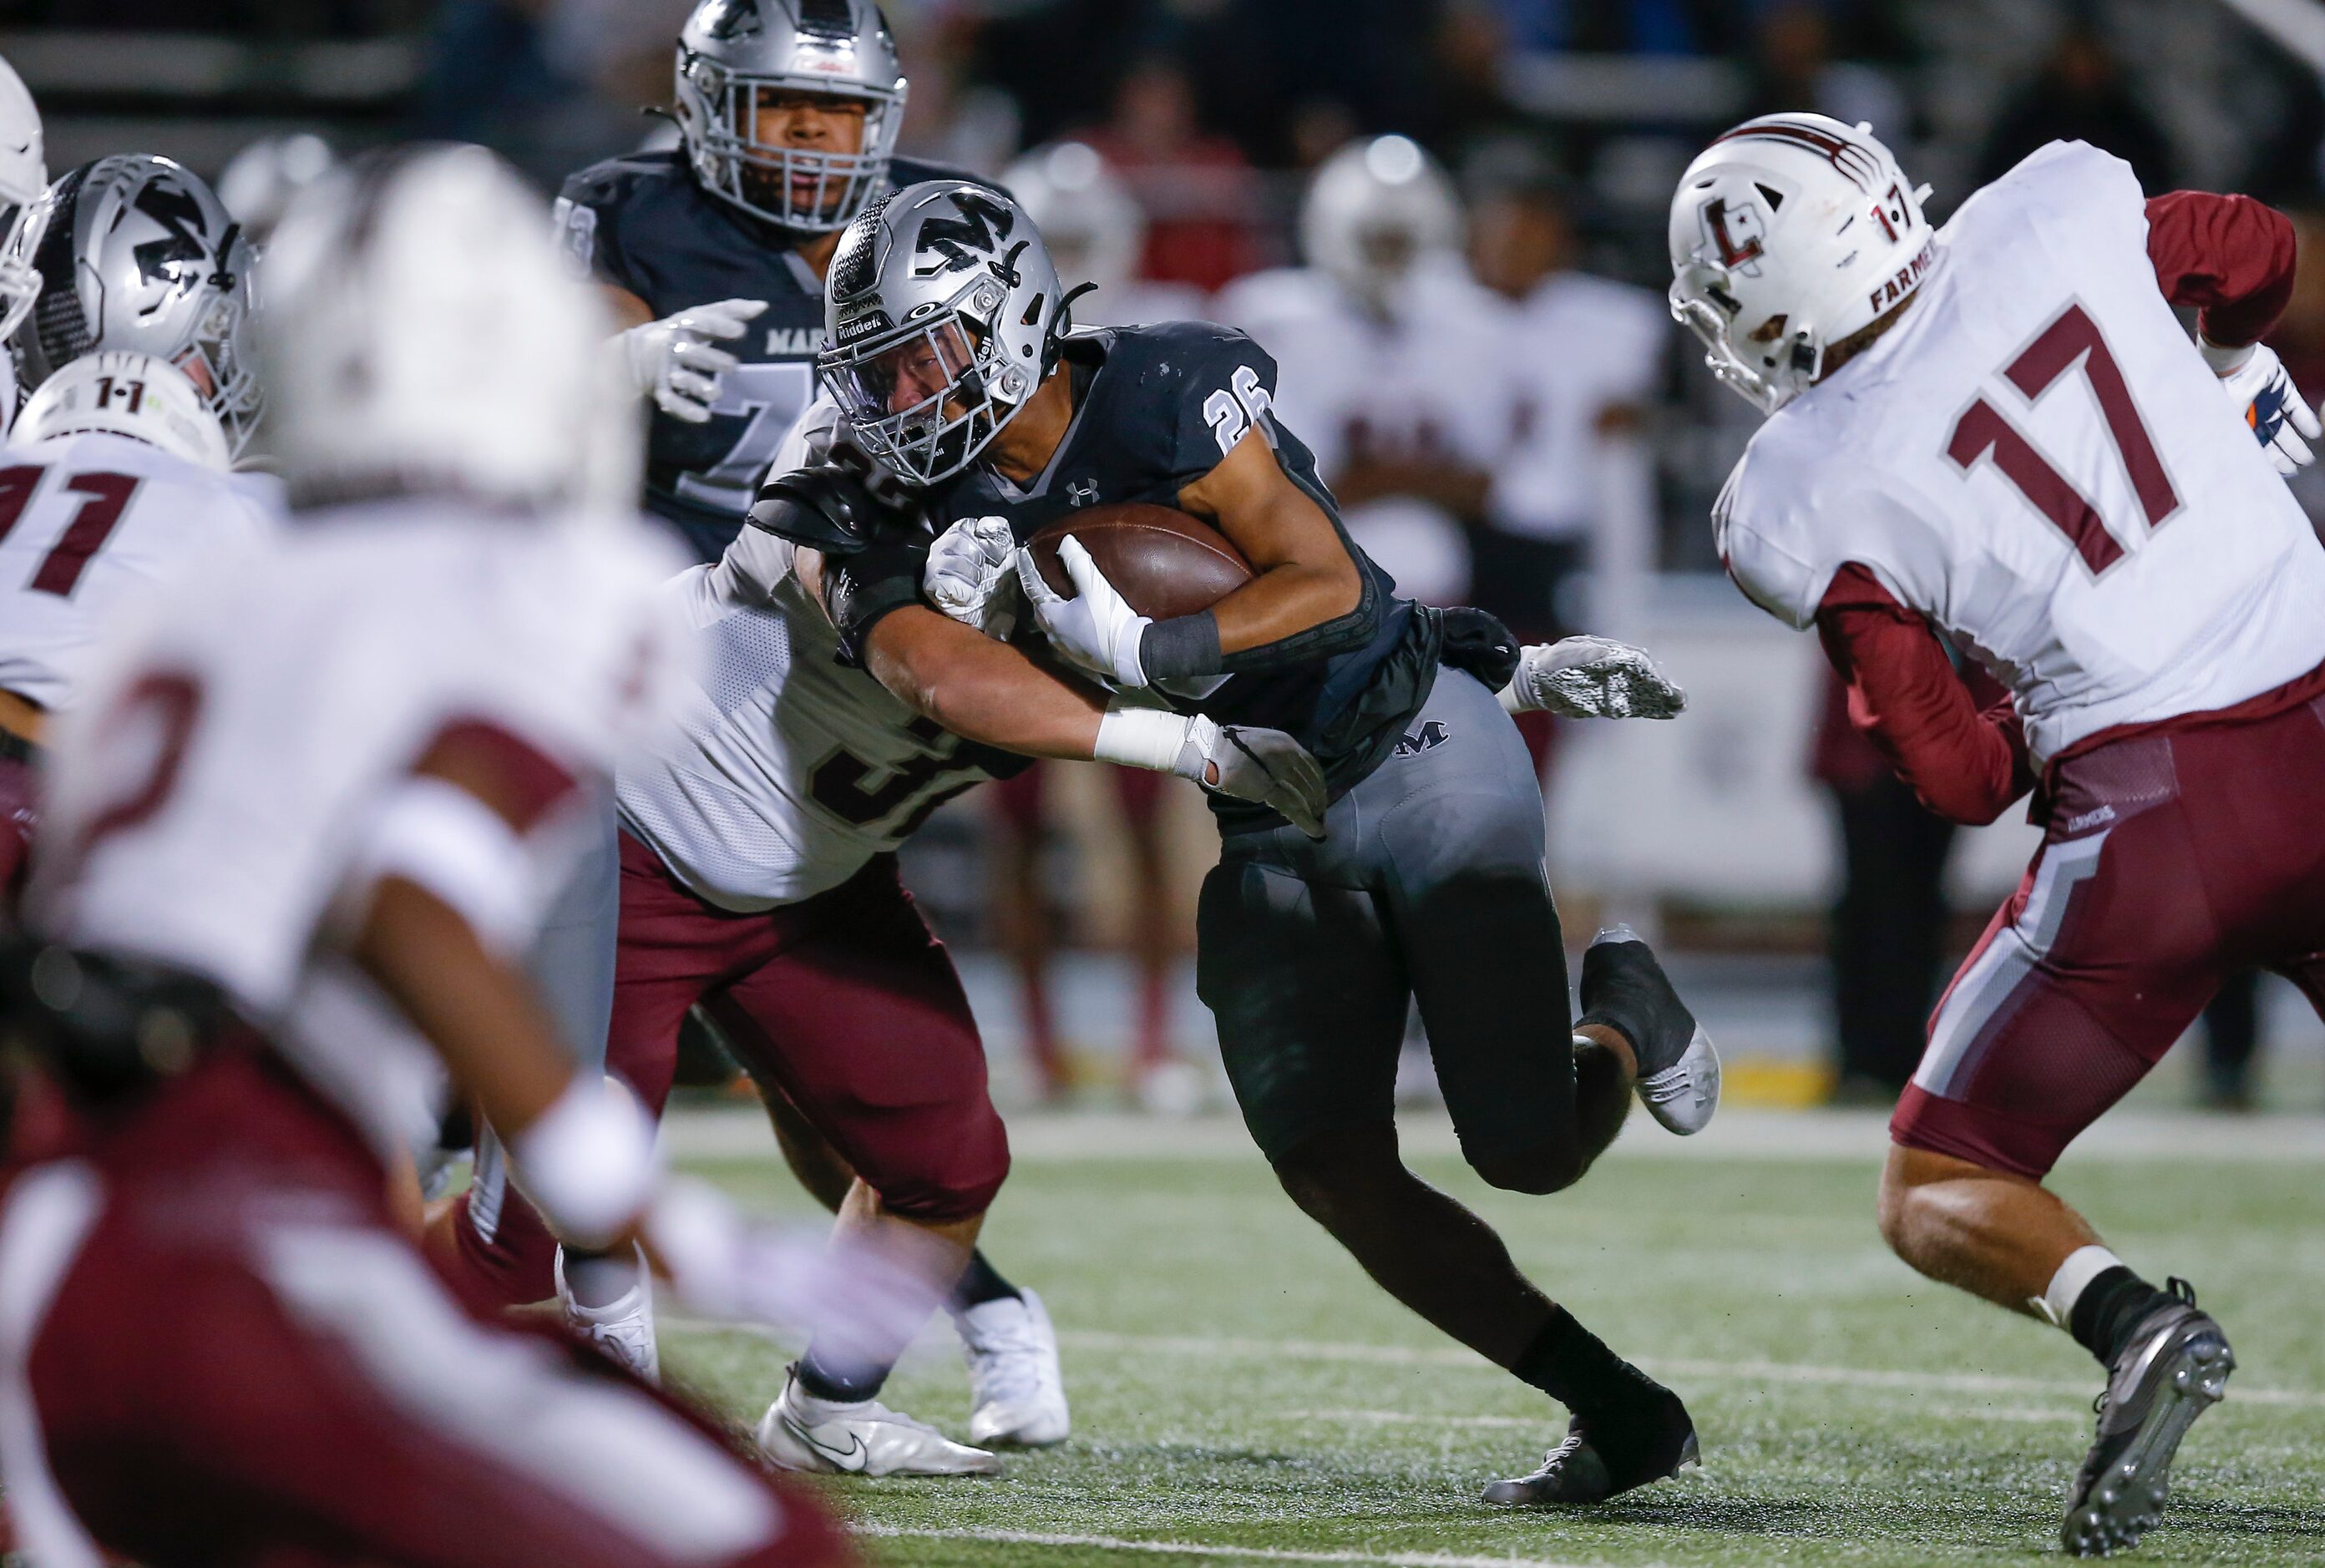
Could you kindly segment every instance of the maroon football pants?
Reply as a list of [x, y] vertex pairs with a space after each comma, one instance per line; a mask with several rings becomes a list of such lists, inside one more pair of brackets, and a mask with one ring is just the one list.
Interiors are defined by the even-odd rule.
[[[843, 885], [804, 901], [755, 914], [719, 910], [676, 882], [653, 850], [625, 833], [622, 841], [620, 936], [607, 1063], [658, 1117], [672, 1088], [680, 1027], [690, 1008], [701, 1003], [756, 1083], [782, 1093], [897, 1214], [938, 1222], [972, 1218], [989, 1207], [1009, 1168], [1006, 1132], [990, 1098], [982, 1041], [951, 961], [901, 883], [894, 855], [876, 856]], [[453, 1271], [478, 1298], [515, 1304], [543, 1299], [551, 1293], [554, 1240], [522, 1194], [496, 1176], [466, 1194], [452, 1213]]]
[[384, 1169], [353, 1128], [259, 1051], [220, 1054], [86, 1140], [82, 1156], [26, 1171], [11, 1185], [0, 1227], [0, 1265], [11, 1274], [0, 1329], [0, 1398], [29, 1398], [41, 1438], [37, 1457], [5, 1453], [18, 1532], [30, 1537], [60, 1499], [105, 1545], [155, 1568], [320, 1568], [325, 1564], [441, 1568], [665, 1568], [848, 1563], [851, 1554], [814, 1501], [741, 1460], [705, 1422], [560, 1342], [479, 1322], [457, 1305], [388, 1217]]
[[1957, 974], [1931, 1019], [1928, 1047], [1891, 1123], [1894, 1142], [2040, 1179], [2069, 1143], [2126, 1093], [2179, 1038], [2229, 975], [2257, 966], [2291, 977], [2325, 1011], [2325, 698], [2253, 719], [2195, 718], [2103, 744], [2057, 765], [2049, 831], [2024, 881]]

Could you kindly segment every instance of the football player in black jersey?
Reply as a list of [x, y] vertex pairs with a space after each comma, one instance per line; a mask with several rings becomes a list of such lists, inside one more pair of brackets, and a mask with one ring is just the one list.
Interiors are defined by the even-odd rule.
[[873, 0], [701, 0], [684, 26], [677, 46], [675, 103], [682, 148], [610, 159], [570, 177], [556, 207], [560, 238], [571, 268], [603, 285], [626, 329], [617, 340], [622, 364], [640, 395], [653, 402], [644, 503], [680, 531], [702, 561], [715, 561], [736, 530], [783, 435], [811, 400], [823, 320], [823, 278], [841, 232], [872, 198], [894, 186], [952, 172], [893, 157], [908, 93], [887, 24]]
[[[570, 177], [556, 207], [557, 233], [570, 268], [602, 285], [625, 327], [614, 345], [639, 395], [652, 401], [644, 504], [676, 529], [702, 560], [716, 561], [734, 535], [784, 434], [811, 400], [823, 324], [823, 279], [842, 231], [875, 195], [944, 171], [893, 156], [908, 96], [890, 29], [874, 0], [700, 0], [677, 40], [675, 99], [681, 149], [614, 158]], [[601, 1050], [612, 986], [615, 863], [610, 818], [604, 850], [560, 899], [534, 968], [576, 1037]], [[1021, 1293], [977, 1252], [950, 1304], [979, 1390], [1027, 1382], [1007, 1362], [1030, 1355], [1055, 1382], [1055, 1344], [1045, 1334], [970, 1332], [970, 1313], [989, 1326]], [[637, 1305], [643, 1287], [625, 1266], [597, 1260], [570, 1269], [569, 1313], [604, 1345], [641, 1368], [653, 1366], [652, 1333]], [[853, 1180], [845, 1162], [778, 1095], [768, 1094], [769, 1111], [792, 1167], [821, 1202], [837, 1208]]]
[[[1589, 639], [1519, 650], [1490, 616], [1413, 604], [1349, 540], [1304, 445], [1272, 416], [1274, 362], [1243, 334], [1201, 323], [1073, 332], [1070, 302], [1031, 221], [1007, 199], [960, 181], [934, 181], [876, 200], [843, 235], [831, 268], [824, 374], [857, 447], [920, 491], [913, 509], [883, 508], [844, 466], [817, 466], [771, 480], [751, 521], [793, 540], [848, 651], [903, 700], [936, 716], [963, 713], [997, 678], [988, 650], [980, 677], [959, 634], [1011, 616], [1037, 623], [1051, 651], [1116, 694], [1099, 725], [1100, 757], [1134, 751], [1161, 701], [1292, 734], [1322, 767], [1334, 800], [1319, 836], [1253, 801], [1213, 798], [1224, 849], [1200, 901], [1199, 978], [1246, 1123], [1288, 1192], [1391, 1293], [1446, 1332], [1569, 1407], [1570, 1432], [1533, 1473], [1488, 1486], [1486, 1500], [1514, 1505], [1593, 1502], [1673, 1473], [1695, 1458], [1696, 1435], [1681, 1401], [1621, 1359], [1526, 1279], [1484, 1222], [1403, 1167], [1394, 1125], [1394, 1076], [1408, 1003], [1417, 998], [1465, 1158], [1493, 1185], [1542, 1194], [1570, 1186], [1615, 1136], [1635, 1089], [1659, 1122], [1683, 1134], [1703, 1126], [1718, 1102], [1718, 1057], [1643, 943], [1626, 930], [1602, 933], [1583, 963], [1580, 1019], [1570, 1024], [1562, 944], [1544, 872], [1544, 814], [1537, 780], [1507, 709], [1670, 717], [1682, 699], [1640, 651]], [[1257, 573], [1204, 613], [1153, 623], [1135, 613], [1074, 540], [1061, 549], [1077, 594], [1052, 593], [1020, 546], [1038, 528], [1096, 503], [1172, 505], [1215, 525]]]

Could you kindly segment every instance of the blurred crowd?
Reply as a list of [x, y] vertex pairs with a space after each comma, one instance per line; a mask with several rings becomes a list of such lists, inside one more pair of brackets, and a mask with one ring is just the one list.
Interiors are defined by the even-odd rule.
[[[1716, 570], [1705, 512], [1755, 421], [1694, 366], [1664, 317], [1662, 220], [1672, 178], [1709, 130], [1755, 112], [1810, 108], [1872, 126], [1935, 187], [1935, 216], [2048, 140], [2079, 137], [2124, 156], [2153, 192], [2187, 182], [2252, 192], [2293, 212], [2304, 240], [2298, 291], [2274, 341], [2311, 401], [2325, 395], [2325, 99], [2316, 74], [2221, 5], [2150, 0], [890, 0], [912, 92], [900, 152], [1003, 179], [1035, 210], [1066, 271], [1099, 283], [1083, 320], [1210, 317], [1251, 330], [1282, 362], [1281, 413], [1311, 445], [1364, 543], [1417, 598], [1484, 604], [1530, 637], [1589, 627], [1618, 633], [1653, 573]], [[681, 0], [32, 0], [9, 10], [17, 27], [211, 32], [281, 44], [403, 40], [377, 92], [310, 104], [247, 74], [220, 86], [221, 103], [269, 136], [225, 180], [229, 203], [264, 206], [318, 151], [278, 133], [315, 130], [343, 144], [415, 133], [495, 145], [546, 188], [592, 160], [661, 137]], [[1131, 1059], [1170, 1098], [1171, 989], [1189, 883], [1170, 849], [1196, 814], [1144, 785], [1119, 800], [1059, 797], [1034, 775], [934, 840], [931, 877], [974, 857], [981, 869], [931, 899], [952, 922], [1014, 955], [1024, 982], [1024, 1033], [1047, 1087], [1062, 1092], [1073, 1073], [1043, 982], [1047, 952], [1075, 906], [1097, 912], [1077, 928], [1134, 954], [1144, 972]], [[1922, 811], [1828, 705], [1803, 768], [1833, 802], [1838, 890], [1830, 926], [1839, 1092], [1885, 1100], [1912, 1069], [1932, 991], [1959, 949], [1941, 886], [1954, 833]], [[2212, 1099], [2247, 1104], [2259, 1010], [2248, 988], [2210, 1015]], [[1124, 897], [1094, 898], [1053, 849], [1066, 821], [1129, 823], [1098, 880]], [[42, 94], [70, 114], [189, 113], [184, 93], [149, 104], [99, 78]], [[1556, 740], [1545, 719], [1528, 739], [1549, 770]], [[2325, 480], [2310, 469], [2303, 499], [2325, 520]]]

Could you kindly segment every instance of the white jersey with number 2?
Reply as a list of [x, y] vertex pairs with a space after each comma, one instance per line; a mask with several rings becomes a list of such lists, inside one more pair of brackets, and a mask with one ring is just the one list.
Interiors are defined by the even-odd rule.
[[1971, 198], [1938, 235], [1935, 271], [1897, 327], [1768, 420], [1730, 478], [1715, 515], [1723, 560], [1748, 596], [1794, 627], [1808, 626], [1839, 567], [1858, 562], [1905, 605], [1924, 613], [2008, 687], [2037, 762], [2115, 726], [2228, 707], [2291, 681], [2325, 662], [2325, 549], [2162, 295], [2147, 253], [2144, 193], [2126, 162], [2080, 143], [2051, 144]]

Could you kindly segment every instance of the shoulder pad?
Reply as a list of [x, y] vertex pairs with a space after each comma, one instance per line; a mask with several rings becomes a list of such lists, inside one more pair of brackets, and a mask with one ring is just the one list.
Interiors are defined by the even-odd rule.
[[797, 545], [811, 547], [831, 557], [853, 556], [880, 544], [905, 540], [913, 530], [913, 519], [895, 502], [876, 498], [865, 476], [836, 463], [824, 463], [782, 475], [765, 483], [746, 516], [750, 524]]

